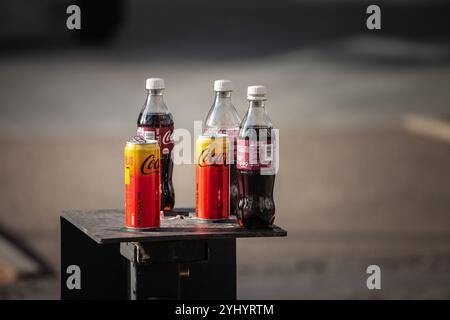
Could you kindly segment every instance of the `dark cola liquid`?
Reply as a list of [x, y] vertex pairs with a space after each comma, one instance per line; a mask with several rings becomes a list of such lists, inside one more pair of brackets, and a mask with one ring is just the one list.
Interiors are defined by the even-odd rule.
[[273, 199], [273, 191], [275, 179], [275, 175], [260, 175], [260, 173], [256, 171], [240, 171], [238, 184], [239, 188], [239, 196], [238, 221], [240, 225], [246, 228], [265, 228], [270, 226], [273, 224], [275, 215], [275, 205]]
[[230, 164], [230, 214], [233, 215], [237, 215], [238, 203], [238, 177], [236, 165], [236, 161], [235, 158], [233, 164]]
[[[171, 156], [171, 153], [167, 154], [163, 154], [161, 149], [160, 166], [161, 188], [161, 210], [166, 211], [172, 211], [174, 207], [175, 201], [175, 195], [172, 180], [173, 164], [173, 160]], [[173, 128], [174, 123], [171, 113], [166, 114], [164, 113], [158, 114], [154, 114], [146, 113], [144, 118], [141, 111], [137, 123], [138, 127], [155, 128]]]
[[[260, 170], [248, 170], [238, 169], [238, 221], [240, 225], [246, 228], [267, 228], [273, 224], [275, 216], [275, 204], [273, 198], [273, 193], [275, 178], [275, 174], [271, 175], [262, 175]], [[256, 131], [258, 142], [261, 138], [271, 144], [271, 128], [250, 127], [245, 129], [252, 129]], [[245, 135], [240, 135], [238, 139], [245, 139]], [[261, 135], [262, 129], [265, 134]], [[258, 161], [260, 160], [258, 155]]]

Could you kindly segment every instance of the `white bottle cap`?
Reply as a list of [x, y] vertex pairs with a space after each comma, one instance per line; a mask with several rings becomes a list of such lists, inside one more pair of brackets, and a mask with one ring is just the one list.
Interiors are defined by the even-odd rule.
[[233, 86], [232, 81], [228, 80], [215, 80], [214, 83], [214, 91], [231, 91], [233, 90]]
[[265, 86], [259, 85], [256, 85], [252, 86], [248, 86], [247, 91], [247, 99], [250, 100], [266, 100], [266, 98], [267, 90]]
[[160, 78], [148, 78], [146, 81], [146, 87], [148, 90], [157, 89], [163, 89], [165, 88], [164, 79]]

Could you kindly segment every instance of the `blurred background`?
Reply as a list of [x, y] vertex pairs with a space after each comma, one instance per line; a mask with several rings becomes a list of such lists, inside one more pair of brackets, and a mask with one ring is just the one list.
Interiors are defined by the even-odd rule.
[[[280, 134], [280, 170], [275, 184], [276, 223], [288, 230], [288, 238], [238, 240], [238, 297], [258, 299], [300, 299], [323, 298], [345, 299], [450, 298], [450, 18], [450, 3], [443, 1], [376, 1], [381, 9], [381, 30], [367, 30], [367, 1], [245, 0], [65, 1], [47, 0], [37, 1], [9, 0], [0, 2], [0, 223], [0, 299], [59, 299], [59, 214], [66, 209], [123, 208], [123, 143], [135, 133], [137, 117], [145, 98], [145, 78], [162, 77], [166, 82], [166, 102], [173, 114], [176, 127], [193, 131], [193, 121], [204, 120], [213, 100], [213, 79], [234, 80], [233, 101], [241, 116], [246, 113], [246, 85], [263, 84], [268, 87], [267, 111]], [[177, 206], [194, 206], [194, 166], [184, 164], [173, 169]], [[382, 291], [366, 289], [366, 268], [375, 263], [382, 269]], [[81, 7], [81, 30], [66, 29], [66, 7], [73, 3]]]

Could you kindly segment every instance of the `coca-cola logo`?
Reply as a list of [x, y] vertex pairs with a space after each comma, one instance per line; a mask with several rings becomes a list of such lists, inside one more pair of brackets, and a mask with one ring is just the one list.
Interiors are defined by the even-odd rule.
[[172, 143], [172, 133], [169, 129], [169, 131], [166, 131], [162, 138], [162, 144], [164, 144], [164, 145]]
[[142, 163], [141, 168], [141, 173], [144, 175], [152, 174], [158, 172], [159, 170], [159, 159], [155, 159], [155, 155], [154, 154], [150, 154]]
[[208, 147], [204, 149], [203, 149], [200, 154], [198, 158], [198, 164], [200, 167], [209, 166], [214, 166], [227, 165], [227, 157], [226, 153], [222, 152], [216, 152], [215, 148], [212, 148]]

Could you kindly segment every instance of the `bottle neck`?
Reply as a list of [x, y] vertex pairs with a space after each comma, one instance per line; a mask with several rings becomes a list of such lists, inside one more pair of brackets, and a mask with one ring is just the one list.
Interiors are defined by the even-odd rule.
[[147, 100], [152, 99], [156, 101], [157, 100], [163, 100], [163, 95], [164, 89], [150, 89], [152, 90], [148, 90], [148, 93]]
[[206, 118], [205, 125], [206, 128], [215, 129], [225, 130], [232, 129], [237, 129], [241, 121], [237, 112], [231, 101], [231, 97], [232, 91], [215, 91], [215, 97], [214, 102]]
[[215, 98], [212, 109], [215, 109], [215, 112], [233, 113], [235, 110], [232, 104], [231, 99], [231, 91], [216, 91], [215, 94]]
[[255, 109], [255, 111], [261, 110], [264, 111], [265, 105], [265, 101], [263, 100], [249, 100], [249, 108], [251, 109]]
[[214, 104], [219, 104], [217, 103], [222, 102], [226, 104], [230, 104], [231, 106], [231, 91], [216, 91], [215, 94], [215, 99]]
[[168, 108], [165, 104], [163, 96], [164, 89], [149, 89], [145, 104], [145, 108], [152, 111], [153, 112], [168, 112]]
[[249, 100], [249, 107], [245, 119], [244, 127], [271, 127], [271, 123], [265, 111], [265, 100]]

